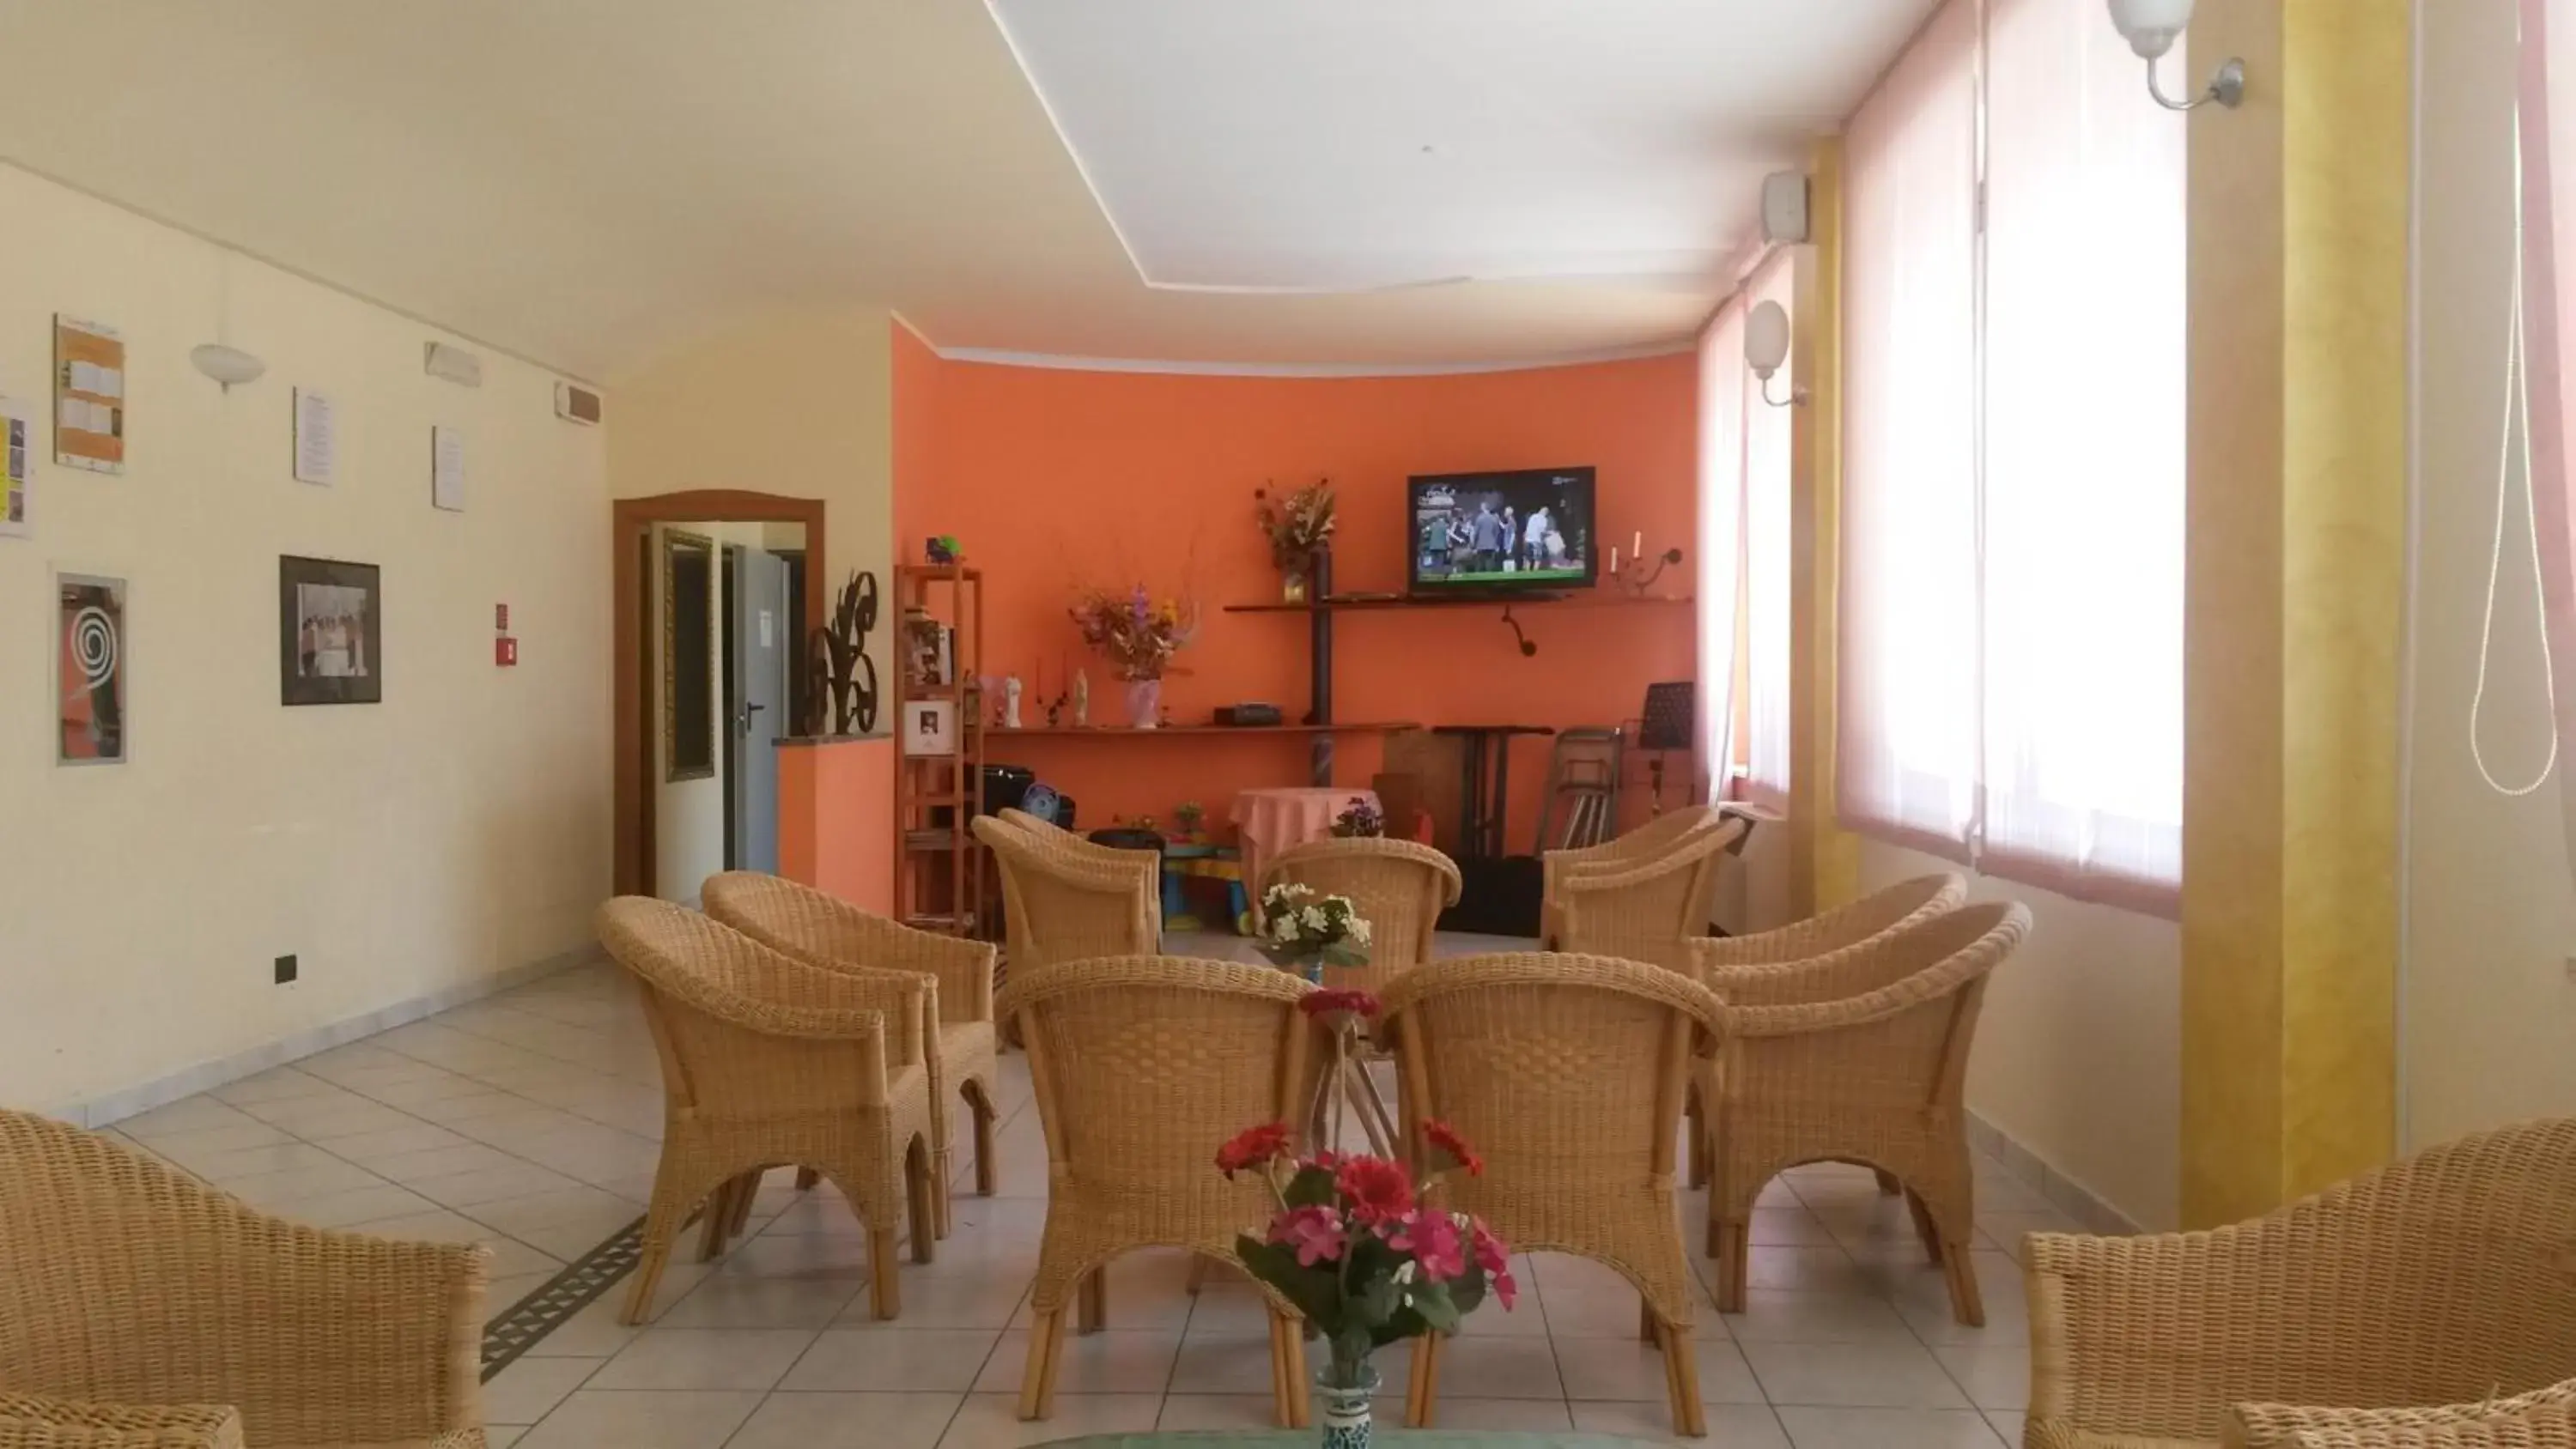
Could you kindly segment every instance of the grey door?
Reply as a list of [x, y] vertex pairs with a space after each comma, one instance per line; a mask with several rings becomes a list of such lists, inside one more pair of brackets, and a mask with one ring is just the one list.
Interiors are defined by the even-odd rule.
[[738, 869], [775, 873], [777, 866], [777, 767], [775, 741], [786, 729], [786, 668], [792, 651], [787, 628], [787, 572], [784, 562], [764, 549], [744, 548], [736, 571], [733, 650], [737, 781], [731, 793]]

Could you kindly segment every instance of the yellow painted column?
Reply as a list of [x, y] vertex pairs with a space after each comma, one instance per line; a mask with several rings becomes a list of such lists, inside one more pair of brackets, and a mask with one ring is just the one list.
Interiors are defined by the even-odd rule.
[[2203, 0], [2190, 31], [2190, 72], [2168, 60], [2169, 85], [2197, 85], [2223, 56], [2242, 55], [2249, 77], [2242, 109], [2205, 108], [2190, 117], [2189, 453], [2182, 1022], [2182, 1214], [2187, 1227], [2242, 1219], [2387, 1159], [2395, 1140], [2399, 717], [2407, 495], [2407, 272], [2411, 17], [2409, 0]]
[[1791, 735], [1789, 829], [1792, 846], [1789, 895], [1792, 918], [1802, 918], [1850, 900], [1857, 894], [1858, 841], [1835, 825], [1837, 630], [1843, 437], [1842, 336], [1842, 144], [1838, 137], [1818, 142], [1810, 163], [1810, 245], [1795, 259], [1791, 378], [1809, 397], [1792, 420]]

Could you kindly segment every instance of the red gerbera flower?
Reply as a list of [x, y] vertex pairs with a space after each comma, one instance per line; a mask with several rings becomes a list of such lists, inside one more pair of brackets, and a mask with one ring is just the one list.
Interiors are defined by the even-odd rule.
[[1422, 1130], [1427, 1140], [1471, 1176], [1481, 1175], [1484, 1165], [1481, 1156], [1471, 1149], [1460, 1134], [1444, 1122], [1434, 1119], [1423, 1121]]
[[1221, 1147], [1216, 1156], [1216, 1165], [1230, 1180], [1237, 1171], [1260, 1166], [1287, 1154], [1292, 1138], [1291, 1129], [1284, 1123], [1273, 1122], [1246, 1129]]
[[1413, 1207], [1413, 1186], [1403, 1167], [1389, 1160], [1370, 1156], [1357, 1156], [1344, 1159], [1336, 1170], [1335, 1187], [1346, 1203], [1351, 1221], [1362, 1225], [1397, 1220]]
[[1372, 993], [1356, 989], [1329, 988], [1310, 993], [1298, 1000], [1298, 1008], [1310, 1016], [1347, 1013], [1373, 1019], [1380, 1013], [1381, 1005]]

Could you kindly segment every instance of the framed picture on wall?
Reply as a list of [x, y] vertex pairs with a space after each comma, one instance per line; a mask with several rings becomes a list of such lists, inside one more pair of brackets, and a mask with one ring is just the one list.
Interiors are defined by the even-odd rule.
[[65, 765], [122, 764], [131, 750], [127, 729], [127, 583], [121, 579], [68, 573], [55, 575], [58, 610], [55, 621], [57, 672], [57, 763]]
[[909, 700], [903, 707], [901, 748], [907, 756], [951, 756], [956, 754], [959, 746], [956, 703], [953, 699]]
[[281, 703], [287, 706], [381, 702], [383, 680], [380, 572], [376, 565], [282, 555], [280, 562]]

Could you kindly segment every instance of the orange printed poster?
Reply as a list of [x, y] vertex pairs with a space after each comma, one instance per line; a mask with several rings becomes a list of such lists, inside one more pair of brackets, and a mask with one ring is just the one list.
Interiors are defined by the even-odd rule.
[[118, 333], [110, 327], [57, 314], [55, 326], [55, 459], [62, 465], [109, 473], [122, 473], [125, 450], [126, 390], [125, 348]]

